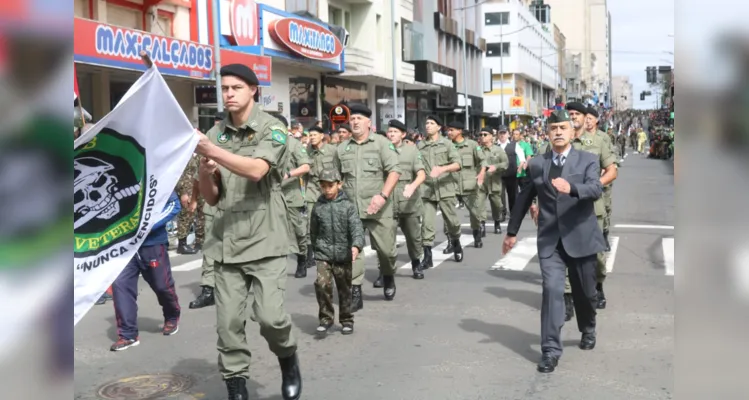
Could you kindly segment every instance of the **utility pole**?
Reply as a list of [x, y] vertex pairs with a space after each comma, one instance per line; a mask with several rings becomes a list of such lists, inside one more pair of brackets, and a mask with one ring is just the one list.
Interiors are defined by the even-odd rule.
[[[503, 17], [500, 24], [500, 41], [501, 45], [500, 52], [500, 77], [501, 105], [501, 126], [505, 126], [505, 112], [504, 93], [503, 88], [504, 90], [503, 62], [504, 56], [505, 56], [504, 51], [503, 30], [503, 26], [505, 21]], [[506, 14], [500, 14], [504, 16]]]
[[[397, 96], [397, 80], [396, 39], [396, 34], [395, 36], [396, 29], [395, 0], [391, 0], [390, 2], [392, 25], [393, 30], [391, 34], [392, 40], [392, 62], [393, 84], [393, 109], [394, 119], [398, 119], [397, 108], [398, 103]], [[405, 121], [405, 114], [404, 116], [404, 123]]]
[[[466, 40], [465, 36], [466, 26], [466, 7], [464, 7], [462, 11], [462, 21], [461, 34], [463, 45], [463, 73], [464, 93], [465, 115], [465, 129], [469, 131], [469, 103], [468, 92], [467, 69], [467, 65]], [[390, 1], [394, 3], [394, 0]]]
[[212, 2], [212, 19], [214, 42], [214, 56], [215, 64], [214, 69], [215, 85], [217, 100], [216, 102], [217, 106], [217, 112], [223, 112], [224, 107], [223, 104], [220, 70], [221, 66], [220, 47], [220, 34], [219, 19], [218, 0]]
[[[543, 54], [544, 42], [543, 33], [541, 35], [541, 44], [539, 60], [540, 62], [540, 91], [541, 95], [540, 100], [541, 112], [541, 116], [543, 116], [543, 110], [545, 101], [544, 100], [543, 77]], [[541, 31], [543, 32], [543, 25]]]

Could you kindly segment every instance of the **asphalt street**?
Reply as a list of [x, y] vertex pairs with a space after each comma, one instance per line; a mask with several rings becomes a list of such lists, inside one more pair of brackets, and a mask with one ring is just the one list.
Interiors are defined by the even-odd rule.
[[[377, 276], [375, 257], [368, 256], [364, 309], [355, 314], [355, 335], [341, 336], [340, 327], [323, 339], [313, 333], [318, 323], [313, 269], [306, 279], [294, 279], [294, 259], [289, 260], [286, 306], [293, 320], [304, 381], [303, 399], [427, 399], [431, 400], [522, 399], [604, 399], [608, 400], [669, 399], [673, 397], [674, 305], [674, 191], [672, 162], [645, 159], [643, 155], [628, 154], [615, 185], [608, 279], [605, 286], [609, 306], [598, 314], [598, 347], [586, 353], [577, 347], [580, 337], [573, 319], [563, 329], [565, 352], [555, 373], [539, 374], [535, 368], [540, 355], [540, 272], [534, 241], [536, 235], [534, 223], [527, 217], [519, 235], [519, 246], [504, 259], [501, 254], [502, 235], [494, 235], [489, 228], [483, 249], [473, 248], [470, 226], [463, 226], [465, 258], [461, 264], [448, 257], [420, 281], [411, 279], [409, 268], [399, 269], [396, 300], [384, 302], [381, 289], [374, 289], [371, 283]], [[109, 347], [118, 337], [112, 305], [95, 306], [75, 329], [75, 399], [226, 399], [225, 389], [217, 368], [215, 308], [191, 310], [186, 305], [199, 293], [200, 271], [198, 257], [180, 256], [172, 258], [182, 311], [179, 334], [169, 337], [161, 335], [162, 314], [155, 297], [143, 280], [140, 284], [139, 317], [141, 345], [122, 352], [109, 352]], [[249, 343], [253, 353], [252, 378], [247, 384], [253, 399], [281, 399], [279, 366], [253, 322], [248, 321]], [[118, 381], [120, 398], [99, 396], [101, 386]], [[405, 246], [399, 247], [399, 266], [408, 264]], [[439, 219], [437, 245], [445, 241]], [[175, 374], [184, 381], [169, 384], [169, 374]], [[458, 210], [464, 224], [468, 223], [467, 210]]]

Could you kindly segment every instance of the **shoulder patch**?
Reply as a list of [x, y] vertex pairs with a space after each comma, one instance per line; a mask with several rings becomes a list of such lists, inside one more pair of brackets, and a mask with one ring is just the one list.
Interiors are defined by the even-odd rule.
[[481, 151], [482, 150], [481, 146], [477, 146], [476, 149], [477, 151]]
[[390, 142], [389, 147], [390, 149], [394, 151], [396, 151], [396, 150], [395, 146], [391, 143]]
[[286, 134], [282, 130], [278, 129], [273, 129], [271, 134], [272, 140], [282, 144], [286, 144], [287, 138]]
[[217, 139], [218, 143], [222, 144], [227, 143], [229, 139], [229, 135], [225, 132], [222, 132], [218, 134]]
[[301, 153], [306, 154], [307, 152], [306, 148], [303, 146], [301, 146], [300, 149], [301, 149]]
[[422, 160], [422, 153], [419, 151], [417, 151], [417, 158], [420, 160]]

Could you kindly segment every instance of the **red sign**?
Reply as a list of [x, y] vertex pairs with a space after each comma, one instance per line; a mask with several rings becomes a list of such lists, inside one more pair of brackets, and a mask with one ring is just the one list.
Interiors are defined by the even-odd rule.
[[232, 0], [230, 10], [230, 25], [233, 42], [235, 46], [254, 46], [258, 45], [258, 7], [254, 0]]
[[221, 61], [222, 65], [237, 64], [244, 64], [251, 68], [255, 73], [259, 81], [261, 86], [271, 86], [271, 57], [252, 55], [224, 49], [221, 49]]
[[347, 106], [342, 104], [338, 104], [330, 110], [329, 115], [330, 120], [334, 125], [334, 127], [340, 124], [348, 123], [350, 116], [350, 111]]
[[339, 39], [328, 29], [315, 23], [305, 20], [297, 18], [284, 18], [272, 21], [268, 25], [268, 29], [271, 36], [275, 41], [297, 54], [304, 57], [316, 60], [330, 60], [338, 58], [343, 51], [343, 46]]
[[162, 74], [209, 79], [214, 65], [214, 56], [212, 46], [165, 37], [131, 29], [118, 27], [90, 20], [74, 18], [74, 60], [78, 62], [125, 69], [145, 70], [139, 54], [140, 50], [145, 50], [149, 55]]

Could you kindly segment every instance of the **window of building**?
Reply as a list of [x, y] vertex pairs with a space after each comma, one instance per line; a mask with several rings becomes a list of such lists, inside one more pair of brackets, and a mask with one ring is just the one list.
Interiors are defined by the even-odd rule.
[[492, 13], [485, 13], [485, 25], [489, 26], [492, 25], [505, 25], [509, 24], [509, 12], [496, 12]]
[[510, 43], [505, 42], [501, 43], [487, 43], [487, 47], [486, 54], [487, 57], [502, 57], [510, 55]]
[[285, 11], [291, 12], [306, 11], [315, 16], [319, 16], [318, 7], [319, 7], [318, 0], [285, 0], [286, 6]]
[[378, 51], [382, 51], [383, 46], [382, 39], [384, 32], [382, 31], [381, 16], [381, 15], [377, 14], [376, 17], [376, 21], [377, 43], [376, 41]]
[[333, 6], [328, 6], [328, 23], [339, 26], [344, 28], [348, 31], [351, 32], [350, 22], [351, 18], [350, 12]]

